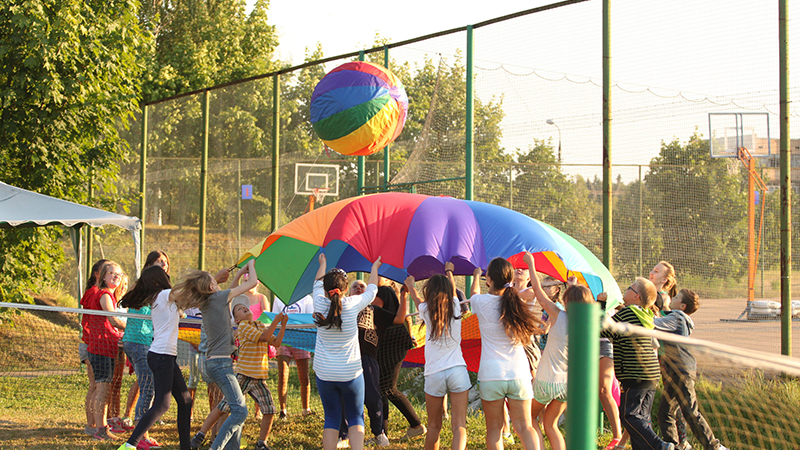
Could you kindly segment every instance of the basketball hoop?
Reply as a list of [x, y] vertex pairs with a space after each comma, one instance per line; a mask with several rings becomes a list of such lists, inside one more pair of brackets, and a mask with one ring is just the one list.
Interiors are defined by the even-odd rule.
[[329, 190], [329, 188], [313, 188], [310, 197], [309, 195], [308, 211], [313, 211], [315, 202], [321, 204]]

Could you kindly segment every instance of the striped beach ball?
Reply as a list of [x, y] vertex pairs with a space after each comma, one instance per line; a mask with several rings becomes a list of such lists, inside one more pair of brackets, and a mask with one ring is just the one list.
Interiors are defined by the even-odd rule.
[[377, 152], [396, 139], [401, 132], [405, 123], [408, 107], [408, 98], [400, 80], [388, 70], [378, 65], [367, 62], [348, 62], [334, 69], [324, 76], [317, 85], [312, 95], [310, 110], [311, 122], [316, 133], [328, 147], [343, 155], [365, 156]]

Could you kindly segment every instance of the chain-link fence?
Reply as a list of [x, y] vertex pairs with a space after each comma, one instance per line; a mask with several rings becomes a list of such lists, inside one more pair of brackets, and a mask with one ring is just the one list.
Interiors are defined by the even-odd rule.
[[[772, 143], [771, 156], [757, 159], [757, 169], [769, 188], [756, 199], [754, 236], [762, 230], [755, 281], [755, 298], [779, 301], [780, 211], [778, 181], [778, 7], [755, 0], [740, 1], [720, 9], [715, 2], [677, 1], [660, 4], [623, 0], [613, 2], [611, 13], [613, 228], [613, 272], [621, 286], [646, 273], [661, 259], [675, 265], [679, 286], [697, 290], [711, 305], [725, 304], [718, 319], [736, 319], [746, 307], [748, 263], [747, 169], [736, 159], [709, 156], [710, 119], [709, 113], [763, 112], [771, 130], [771, 137], [751, 135], [751, 142]], [[275, 228], [305, 213], [309, 196], [295, 193], [295, 164], [339, 164], [339, 197], [325, 197], [325, 203], [357, 194], [357, 160], [325, 149], [310, 126], [309, 105], [314, 86], [329, 69], [359, 56], [352, 54], [148, 105], [145, 212], [133, 205], [131, 213], [143, 218], [146, 227], [145, 250], [160, 249], [170, 254], [175, 272], [199, 266], [201, 246], [208, 271], [227, 266]], [[567, 232], [598, 255], [602, 254], [602, 2], [575, 1], [473, 26], [475, 199], [512, 208]], [[404, 132], [389, 148], [389, 173], [385, 173], [383, 151], [367, 158], [364, 173], [365, 191], [396, 189], [464, 198], [468, 34], [466, 27], [363, 52], [366, 60], [387, 65], [403, 81], [409, 98], [409, 113]], [[202, 156], [206, 140], [208, 153], [205, 240], [201, 242]], [[139, 164], [136, 154], [123, 175], [128, 186], [138, 186]], [[141, 120], [131, 126], [131, 146], [137, 154], [141, 148]], [[799, 70], [790, 70], [790, 96], [800, 88]], [[790, 27], [789, 49], [799, 48], [798, 30]], [[277, 184], [273, 167], [274, 142], [278, 142]], [[780, 343], [778, 326], [763, 339]], [[250, 186], [253, 198], [243, 198], [242, 186]], [[277, 224], [273, 224], [272, 207], [277, 199]], [[794, 229], [794, 247], [800, 244]]]

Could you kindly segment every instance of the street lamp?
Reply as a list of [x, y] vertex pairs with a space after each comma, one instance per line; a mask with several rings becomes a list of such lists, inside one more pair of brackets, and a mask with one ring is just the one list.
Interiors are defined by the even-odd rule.
[[548, 124], [553, 125], [557, 128], [559, 136], [558, 147], [558, 162], [561, 163], [561, 134], [560, 127], [552, 120], [554, 119], [547, 119], [546, 122]]

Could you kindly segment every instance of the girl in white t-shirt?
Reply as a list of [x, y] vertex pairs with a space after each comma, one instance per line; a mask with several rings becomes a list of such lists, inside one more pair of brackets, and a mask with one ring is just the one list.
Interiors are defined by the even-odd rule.
[[426, 325], [425, 366], [424, 370], [426, 406], [428, 421], [428, 427], [425, 444], [427, 450], [438, 449], [445, 404], [445, 396], [449, 391], [451, 400], [451, 423], [453, 438], [451, 449], [463, 450], [466, 446], [467, 439], [466, 422], [469, 389], [471, 384], [461, 349], [461, 311], [456, 294], [453, 273], [454, 264], [448, 261], [445, 265], [446, 276], [438, 274], [428, 278], [421, 299], [414, 286], [414, 277], [410, 276], [406, 279], [404, 288], [408, 290], [418, 309], [420, 317]]
[[531, 418], [532, 380], [529, 364], [523, 347], [530, 340], [532, 335], [541, 333], [541, 321], [535, 316], [530, 304], [521, 299], [513, 285], [514, 270], [511, 264], [503, 258], [495, 258], [489, 263], [486, 274], [486, 284], [489, 290], [489, 294], [480, 294], [480, 268], [475, 269], [470, 301], [472, 310], [478, 318], [481, 337], [481, 357], [478, 375], [481, 399], [487, 427], [486, 446], [490, 449], [503, 449], [502, 431], [504, 423], [504, 405], [507, 398], [512, 424], [525, 449], [538, 449], [538, 436], [533, 427]]
[[[538, 277], [532, 276], [533, 289], [543, 308], [548, 313], [550, 326], [547, 343], [542, 354], [535, 380], [533, 384], [534, 398], [532, 402], [532, 416], [535, 429], [539, 427], [538, 415], [543, 411], [542, 425], [553, 450], [566, 450], [565, 442], [557, 423], [559, 418], [566, 409], [567, 391], [568, 352], [567, 341], [567, 312], [560, 309], [558, 305], [552, 301], [542, 287]], [[569, 285], [563, 296], [566, 309], [571, 302], [592, 303], [594, 300], [590, 290], [586, 286], [576, 285], [574, 276], [569, 278]], [[532, 256], [526, 253], [525, 257], [531, 273], [535, 273], [535, 267]]]

